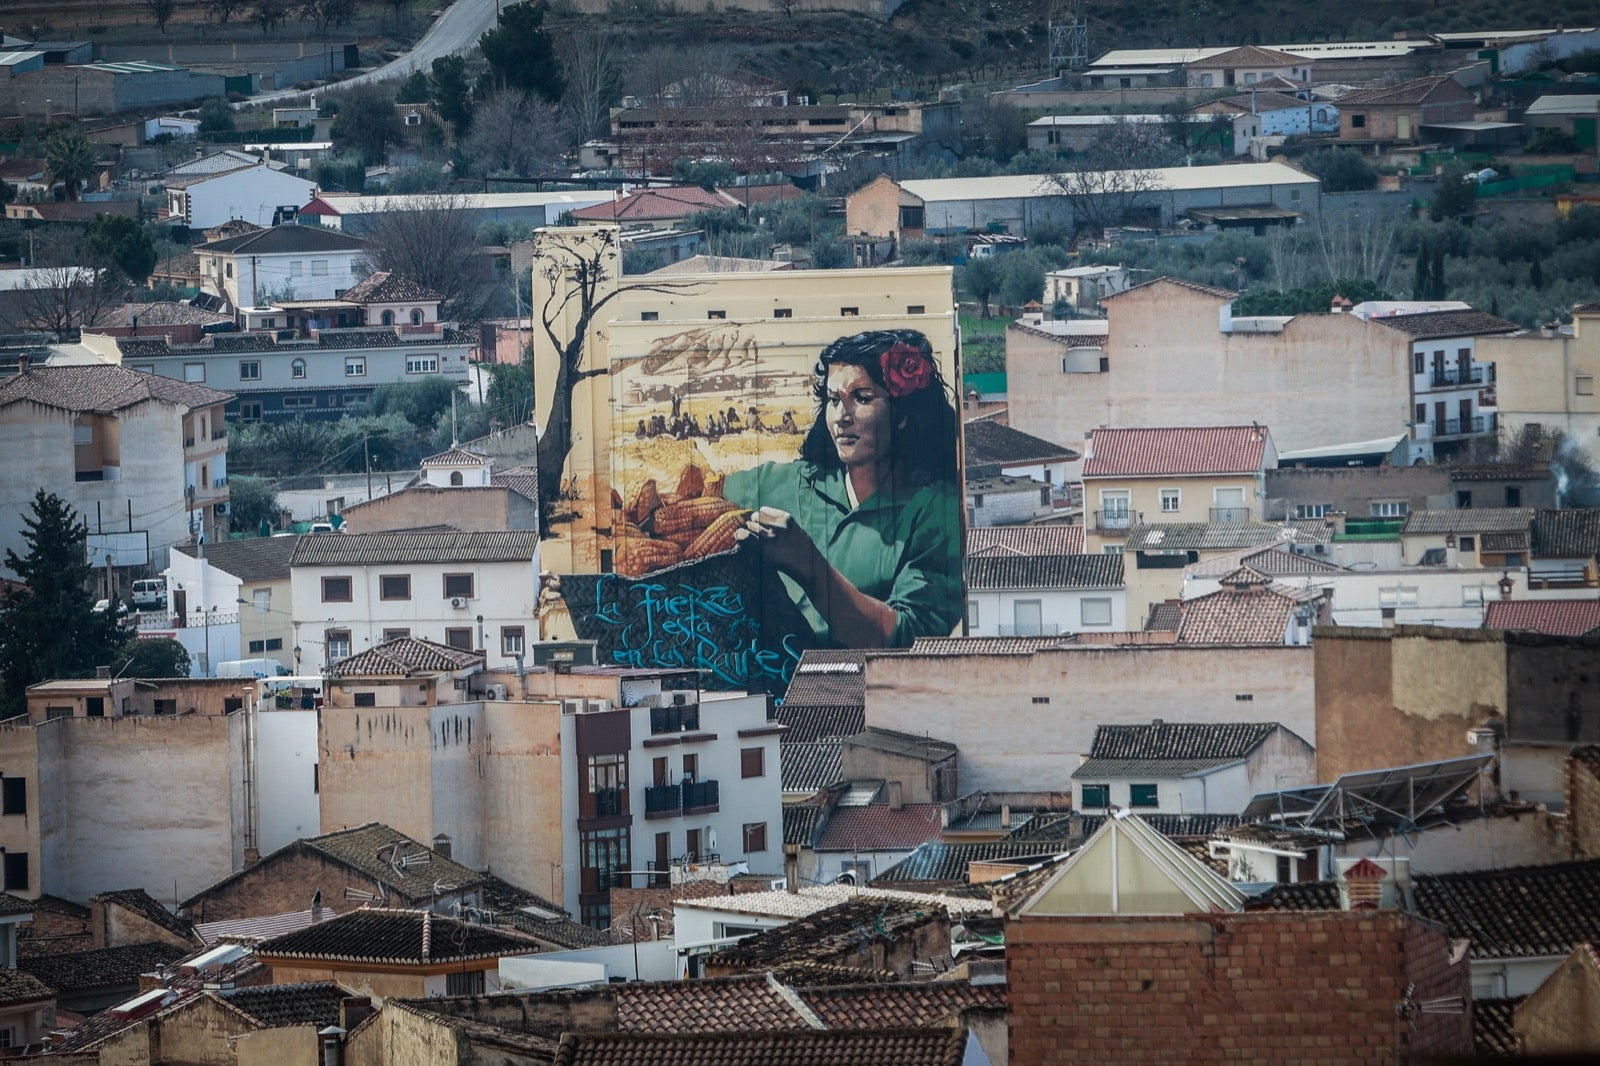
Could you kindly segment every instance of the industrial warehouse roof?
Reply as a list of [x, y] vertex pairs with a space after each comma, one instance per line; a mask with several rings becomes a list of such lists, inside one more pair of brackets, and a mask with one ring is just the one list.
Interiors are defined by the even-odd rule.
[[[1268, 162], [1191, 167], [1160, 168], [1138, 172], [1154, 191], [1191, 191], [1221, 188], [1245, 188], [1285, 184], [1317, 184], [1319, 179], [1286, 163]], [[1006, 175], [991, 177], [906, 180], [900, 183], [900, 188], [927, 203], [972, 200], [1026, 199], [1063, 195], [1046, 175]], [[1107, 185], [1114, 184], [1115, 178], [1107, 177]]]

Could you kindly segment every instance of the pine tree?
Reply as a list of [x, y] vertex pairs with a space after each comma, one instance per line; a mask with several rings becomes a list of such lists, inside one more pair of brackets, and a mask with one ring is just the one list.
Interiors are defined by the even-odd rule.
[[1533, 288], [1537, 290], [1543, 290], [1545, 282], [1542, 266], [1542, 260], [1535, 258], [1532, 263], [1530, 270], [1530, 281]]
[[1446, 298], [1447, 292], [1445, 277], [1445, 254], [1442, 246], [1433, 249], [1429, 300], [1442, 300]]
[[1420, 301], [1426, 299], [1429, 287], [1429, 264], [1430, 260], [1428, 247], [1425, 240], [1420, 244], [1415, 263], [1415, 273], [1412, 290], [1412, 299]]
[[86, 554], [87, 529], [71, 506], [59, 497], [40, 489], [36, 494], [29, 515], [21, 516], [27, 551], [23, 557], [8, 549], [4, 563], [24, 585], [6, 592], [0, 614], [0, 718], [26, 712], [26, 687], [44, 680], [90, 676], [97, 666], [109, 664], [124, 640], [116, 606], [102, 612], [94, 611], [93, 572]]

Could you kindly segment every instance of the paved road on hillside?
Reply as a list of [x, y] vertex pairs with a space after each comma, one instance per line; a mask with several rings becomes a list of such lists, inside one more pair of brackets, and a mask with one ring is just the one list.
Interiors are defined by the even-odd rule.
[[[483, 33], [494, 27], [497, 20], [497, 0], [456, 0], [424, 34], [409, 52], [382, 66], [338, 82], [338, 88], [344, 88], [404, 77], [416, 70], [429, 70], [434, 59], [467, 51], [474, 47]], [[287, 89], [258, 94], [241, 106], [269, 103], [304, 94], [303, 90]]]

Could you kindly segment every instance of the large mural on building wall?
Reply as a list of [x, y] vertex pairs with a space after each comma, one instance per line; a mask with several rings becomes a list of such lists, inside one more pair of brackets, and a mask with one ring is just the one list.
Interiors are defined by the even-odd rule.
[[684, 666], [700, 669], [708, 686], [782, 691], [801, 653], [809, 648], [907, 647], [918, 636], [951, 634], [963, 612], [961, 517], [954, 353], [938, 351], [918, 330], [882, 330], [842, 336], [825, 345], [763, 344], [759, 325], [720, 320], [711, 325], [663, 334], [638, 353], [612, 351], [610, 363], [610, 469], [609, 513], [580, 518], [612, 533], [610, 572], [559, 575], [558, 593], [576, 636], [599, 641], [602, 661], [642, 667]]

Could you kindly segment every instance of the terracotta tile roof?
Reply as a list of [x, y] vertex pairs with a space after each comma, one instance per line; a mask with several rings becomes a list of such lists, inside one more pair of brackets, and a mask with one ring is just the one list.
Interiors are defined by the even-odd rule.
[[1413, 882], [1416, 913], [1445, 925], [1453, 938], [1470, 938], [1472, 959], [1565, 955], [1580, 943], [1600, 938], [1600, 859], [1555, 864], [1416, 877]]
[[865, 654], [859, 651], [847, 650], [806, 650], [796, 666], [784, 697], [783, 706], [860, 706], [865, 699]]
[[217, 990], [211, 993], [257, 1021], [265, 1028], [304, 1025], [313, 1025], [319, 1028], [339, 1024], [341, 1000], [351, 994], [334, 982], [304, 982]]
[[637, 222], [678, 219], [703, 211], [724, 211], [736, 206], [727, 196], [694, 186], [640, 190], [614, 202], [599, 204], [571, 211], [573, 219], [582, 222]]
[[[274, 536], [270, 537], [255, 537], [211, 543], [205, 546], [206, 563], [246, 583], [262, 582], [289, 578], [290, 574], [290, 560], [298, 540], [298, 536]], [[173, 549], [192, 558], [198, 555], [197, 547], [177, 546]]]
[[131, 318], [137, 318], [137, 326], [142, 329], [176, 325], [214, 325], [233, 322], [232, 317], [179, 301], [155, 301], [127, 306], [120, 304], [105, 309], [95, 316], [94, 325], [102, 328], [132, 326]]
[[1243, 45], [1205, 58], [1192, 61], [1184, 65], [1190, 69], [1225, 68], [1229, 67], [1303, 65], [1312, 62], [1308, 57], [1254, 45]]
[[1413, 510], [1408, 514], [1401, 535], [1457, 533], [1520, 532], [1529, 529], [1535, 517], [1533, 508], [1472, 508], [1460, 510], [1427, 509]]
[[422, 966], [534, 954], [539, 946], [528, 937], [435, 915], [427, 911], [362, 909], [337, 915], [315, 925], [261, 942], [255, 949], [257, 958], [269, 964], [282, 958], [409, 966]]
[[174, 404], [186, 410], [222, 404], [233, 398], [232, 394], [177, 380], [112, 364], [74, 365], [33, 367], [0, 383], [0, 408], [23, 400], [67, 411], [109, 414], [151, 400]]
[[994, 556], [968, 557], [963, 564], [968, 590], [1045, 590], [1106, 589], [1121, 588], [1124, 583], [1124, 563], [1122, 554], [1089, 554], [1037, 556]]
[[434, 466], [448, 466], [481, 465], [491, 462], [491, 458], [487, 455], [476, 453], [461, 447], [454, 447], [443, 452], [426, 457], [421, 460], [421, 465], [425, 467]]
[[367, 242], [342, 232], [317, 226], [285, 224], [221, 239], [199, 246], [198, 250], [213, 253], [254, 255], [282, 253], [336, 251], [359, 251], [367, 248]]
[[1264, 894], [1252, 909], [1297, 910], [1342, 910], [1341, 895], [1337, 881], [1320, 881], [1277, 885]]
[[20, 970], [0, 968], [0, 1005], [8, 1006], [35, 1000], [55, 998], [56, 992], [31, 974]]
[[1160, 721], [1145, 725], [1101, 725], [1096, 728], [1089, 755], [1093, 758], [1140, 759], [1244, 758], [1258, 749], [1279, 726], [1274, 723], [1185, 723]]
[[156, 277], [198, 277], [200, 272], [198, 255], [192, 251], [185, 251], [165, 258], [159, 261], [152, 273]]
[[518, 493], [536, 504], [539, 502], [537, 468], [532, 465], [524, 465], [493, 473], [491, 477], [491, 486], [507, 488]]
[[784, 743], [779, 746], [782, 790], [786, 792], [812, 792], [840, 781], [842, 777], [842, 742], [838, 740], [807, 743]]
[[820, 851], [892, 851], [909, 850], [940, 835], [942, 804], [927, 803], [923, 804], [907, 804], [897, 810], [886, 804], [871, 804], [859, 807], [838, 807], [833, 811], [814, 849]]
[[188, 954], [184, 949], [168, 944], [148, 943], [20, 959], [18, 969], [30, 974], [59, 993], [83, 992], [128, 985], [137, 985], [140, 975], [154, 971]]
[[[430, 848], [383, 824], [372, 822], [349, 829], [332, 832], [298, 842], [328, 858], [353, 869], [397, 894], [406, 902], [430, 901], [433, 896], [433, 884], [441, 881], [465, 889], [478, 885], [484, 879], [482, 875], [435, 852]], [[397, 872], [392, 857], [397, 854], [404, 856], [428, 855], [428, 862], [404, 866]]]
[[552, 1066], [667, 1066], [671, 1063], [698, 1066], [885, 1066], [961, 1066], [966, 1043], [966, 1031], [957, 1027], [913, 1030], [758, 1032], [730, 1034], [650, 1034], [564, 1033]]
[[760, 205], [787, 202], [808, 195], [806, 191], [790, 183], [784, 182], [760, 185], [739, 185], [727, 187], [719, 187], [717, 191], [723, 196], [737, 201], [742, 205]]
[[225, 940], [230, 943], [248, 944], [306, 927], [321, 919], [323, 915], [309, 909], [300, 911], [199, 923], [194, 928], [205, 944], [214, 945]]
[[1452, 80], [1447, 74], [1413, 79], [1391, 86], [1353, 91], [1338, 98], [1335, 102], [1341, 109], [1351, 105], [1402, 105], [1422, 103], [1445, 83]]
[[1596, 779], [1600, 779], [1600, 745], [1586, 745], [1572, 749], [1569, 758], [1572, 762], [1585, 770]]
[[1005, 988], [1001, 985], [974, 985], [968, 981], [910, 982], [803, 989], [799, 994], [816, 1017], [829, 1029], [879, 1029], [909, 1027], [921, 1028], [943, 1024], [970, 1011], [1006, 1011]]
[[960, 885], [968, 883], [968, 868], [971, 862], [1008, 861], [1046, 858], [1061, 849], [1053, 842], [1003, 839], [992, 841], [958, 842], [930, 841], [918, 847], [904, 859], [875, 876], [872, 880], [874, 886], [890, 886], [912, 884], [939, 885]]
[[1547, 480], [1551, 475], [1550, 464], [1546, 461], [1525, 462], [1499, 462], [1475, 464], [1457, 463], [1449, 467], [1450, 481]]
[[1263, 468], [1267, 436], [1265, 427], [1233, 426], [1221, 427], [1131, 429], [1101, 429], [1092, 431], [1088, 456], [1083, 463], [1083, 477], [1131, 477], [1136, 476], [1252, 474]]
[[1517, 324], [1490, 313], [1474, 310], [1442, 310], [1375, 317], [1368, 320], [1409, 335], [1413, 340], [1423, 340], [1513, 333], [1522, 330]]
[[437, 302], [442, 300], [442, 295], [398, 273], [379, 270], [343, 292], [341, 299], [354, 303], [365, 304], [411, 302]]
[[773, 929], [767, 930], [707, 956], [709, 965], [749, 969], [787, 961], [833, 962], [878, 943], [894, 940], [932, 921], [948, 921], [948, 914], [936, 901], [916, 902], [864, 898], [847, 901]]
[[189, 920], [178, 917], [140, 887], [99, 893], [91, 900], [120, 906], [148, 922], [186, 939], [199, 943], [193, 924]]
[[1183, 602], [1180, 607], [1182, 618], [1177, 631], [1177, 643], [1192, 645], [1269, 646], [1284, 644], [1291, 622], [1297, 610], [1322, 598], [1323, 590], [1302, 591], [1267, 583], [1267, 578], [1244, 569], [1243, 575], [1236, 571], [1218, 591]]
[[763, 976], [739, 976], [677, 982], [623, 984], [614, 989], [618, 1030], [640, 1033], [698, 1033], [760, 1029], [779, 1030], [807, 1028], [807, 1022], [782, 990]]
[[1296, 543], [1309, 543], [1315, 540], [1304, 539], [1296, 528], [1285, 525], [1249, 522], [1245, 523], [1154, 523], [1135, 525], [1129, 530], [1125, 544], [1129, 551], [1158, 550], [1203, 550], [1210, 551], [1260, 547], [1285, 542], [1292, 533]]
[[[566, 948], [577, 949], [606, 945], [613, 942], [609, 931], [596, 929], [573, 920], [561, 906], [493, 875], [484, 875], [482, 888], [484, 906], [493, 916], [493, 925], [504, 926]], [[524, 908], [530, 908], [536, 913], [530, 913]]]
[[1600, 555], [1600, 508], [1571, 508], [1558, 510], [1540, 509], [1535, 513], [1531, 527], [1532, 553], [1535, 558], [1593, 558]]
[[828, 740], [835, 740], [858, 733], [865, 727], [865, 714], [863, 704], [828, 705], [790, 704], [787, 700], [774, 709], [773, 720], [788, 727], [788, 731], [780, 738], [783, 747], [795, 743], [810, 743]]
[[812, 848], [817, 837], [819, 827], [824, 822], [828, 808], [818, 803], [803, 803], [785, 804], [782, 809], [783, 815], [784, 844], [796, 844], [806, 849]]
[[968, 467], [1056, 461], [1075, 461], [1079, 454], [1074, 450], [987, 419], [966, 422], [963, 428], [965, 455]]
[[1059, 647], [1071, 643], [1070, 636], [1047, 637], [982, 637], [916, 638], [909, 654], [932, 656], [996, 655], [1031, 655], [1043, 650]]
[[966, 556], [970, 558], [1011, 555], [1029, 556], [1040, 555], [1075, 555], [1084, 553], [1084, 527], [1080, 525], [1058, 524], [968, 528], [966, 536]]
[[6, 892], [0, 892], [0, 916], [11, 916], [21, 914], [29, 914], [43, 909], [39, 904]]
[[1541, 601], [1493, 600], [1487, 604], [1483, 625], [1485, 629], [1528, 630], [1556, 636], [1579, 636], [1600, 629], [1600, 599], [1582, 600], [1545, 600]]
[[1178, 601], [1165, 601], [1151, 605], [1151, 611], [1144, 628], [1146, 632], [1169, 632], [1176, 633], [1181, 626], [1183, 615], [1182, 603]]
[[1478, 1056], [1508, 1057], [1517, 1055], [1519, 1050], [1514, 1025], [1514, 1015], [1516, 1006], [1521, 1003], [1524, 997], [1499, 998], [1495, 999], [1473, 997], [1472, 1004], [1474, 1050]]
[[537, 531], [494, 531], [490, 532], [382, 533], [349, 534], [341, 533], [309, 534], [298, 539], [290, 566], [330, 566], [376, 564], [471, 562], [514, 562], [532, 564], [539, 538]]
[[349, 678], [376, 677], [405, 677], [454, 671], [482, 665], [485, 660], [485, 652], [457, 649], [421, 638], [405, 637], [387, 641], [338, 661], [328, 669], [331, 676]]
[[1309, 105], [1304, 99], [1285, 93], [1265, 89], [1252, 94], [1246, 93], [1224, 98], [1213, 102], [1246, 113], [1263, 113], [1273, 111], [1291, 109], [1306, 110]]

